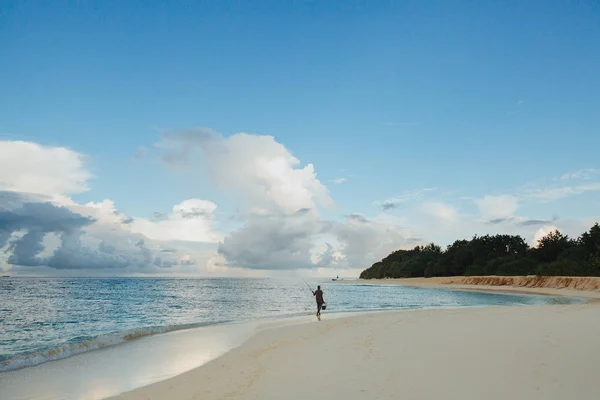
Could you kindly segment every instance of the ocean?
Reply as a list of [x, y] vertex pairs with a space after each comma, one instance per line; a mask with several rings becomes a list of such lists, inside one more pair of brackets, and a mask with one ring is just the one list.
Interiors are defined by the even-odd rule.
[[[38, 374], [49, 381], [45, 384], [44, 396], [48, 396], [48, 385], [56, 385], [60, 379], [49, 379], [49, 367], [71, 368], [71, 375], [86, 365], [82, 373], [88, 373], [95, 383], [101, 374], [104, 381], [111, 382], [112, 394], [168, 377], [199, 365], [240, 344], [253, 332], [259, 321], [283, 321], [287, 318], [307, 316], [316, 312], [314, 297], [300, 277], [287, 279], [213, 278], [208, 279], [156, 278], [0, 278], [0, 383], [12, 383], [12, 397], [22, 381], [26, 382]], [[321, 284], [327, 306], [322, 318], [340, 316], [346, 313], [396, 309], [455, 307], [520, 306], [576, 302], [581, 300], [562, 297], [458, 291], [345, 282], [341, 284], [323, 279], [310, 279], [308, 284], [313, 288]], [[108, 365], [113, 355], [124, 370], [118, 373], [100, 365]], [[62, 385], [54, 398], [84, 398], [66, 392]], [[82, 391], [89, 390], [90, 381], [83, 374], [77, 378]], [[136, 382], [125, 381], [130, 370], [136, 370]], [[22, 398], [37, 398], [33, 394], [23, 392]], [[16, 374], [22, 370], [31, 370], [28, 376]], [[87, 392], [85, 398], [103, 398]], [[9, 379], [3, 380], [3, 374], [11, 374]], [[154, 362], [158, 358], [164, 361], [162, 365]], [[151, 358], [148, 349], [154, 352]]]
[[[0, 284], [0, 371], [24, 367], [132, 340], [143, 336], [228, 322], [305, 315], [316, 308], [312, 295], [302, 280], [248, 279], [243, 278], [203, 279], [119, 278], [76, 278], [72, 279], [42, 278], [2, 278]], [[563, 298], [408, 288], [395, 286], [352, 285], [313, 281], [313, 289], [319, 283], [324, 290], [328, 308], [325, 312], [339, 312], [434, 307], [454, 307], [500, 305], [533, 305], [566, 300]]]

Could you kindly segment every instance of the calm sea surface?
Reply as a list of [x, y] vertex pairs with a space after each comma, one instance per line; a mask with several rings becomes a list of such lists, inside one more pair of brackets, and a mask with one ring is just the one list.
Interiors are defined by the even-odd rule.
[[[235, 279], [85, 278], [64, 279], [40, 278], [0, 278], [0, 372], [30, 366], [80, 353], [114, 345], [144, 336], [227, 322], [304, 315], [315, 311], [315, 303], [312, 295], [301, 279]], [[322, 286], [328, 307], [325, 313], [390, 309], [506, 305], [535, 305], [572, 302], [578, 300], [559, 297], [483, 293], [359, 284], [339, 284], [324, 280], [320, 281], [313, 280], [309, 282], [314, 289], [318, 283]]]

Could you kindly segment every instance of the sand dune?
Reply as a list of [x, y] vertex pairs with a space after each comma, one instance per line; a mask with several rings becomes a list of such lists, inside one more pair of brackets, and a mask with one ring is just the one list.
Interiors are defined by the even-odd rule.
[[113, 399], [205, 399], [362, 399], [420, 399], [494, 400], [507, 399], [548, 400], [557, 399], [597, 400], [600, 396], [600, 381], [597, 377], [597, 361], [600, 357], [600, 308], [597, 301], [583, 305], [504, 307], [477, 309], [395, 311], [361, 316], [322, 321], [263, 331], [237, 349], [203, 366], [168, 380], [118, 396]]

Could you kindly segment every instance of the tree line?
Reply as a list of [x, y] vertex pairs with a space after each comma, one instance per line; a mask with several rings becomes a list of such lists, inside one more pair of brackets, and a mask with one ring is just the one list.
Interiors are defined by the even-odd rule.
[[367, 279], [425, 277], [499, 275], [582, 276], [600, 276], [600, 225], [596, 222], [589, 230], [575, 239], [569, 237], [556, 230], [540, 239], [535, 247], [531, 247], [521, 236], [501, 234], [495, 235], [475, 236], [470, 240], [457, 240], [444, 250], [439, 246], [433, 243], [423, 246], [417, 246], [411, 250], [397, 250], [361, 273], [360, 278]]

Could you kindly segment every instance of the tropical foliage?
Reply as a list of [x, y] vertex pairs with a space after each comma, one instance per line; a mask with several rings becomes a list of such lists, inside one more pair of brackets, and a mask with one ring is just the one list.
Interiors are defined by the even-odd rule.
[[367, 279], [475, 275], [534, 275], [557, 276], [600, 276], [600, 226], [597, 222], [586, 232], [574, 240], [556, 230], [539, 240], [537, 246], [531, 248], [522, 237], [517, 235], [494, 235], [476, 236], [469, 240], [457, 240], [444, 250], [439, 246], [432, 243], [425, 246], [418, 246], [411, 250], [397, 250], [361, 273], [360, 278]]

